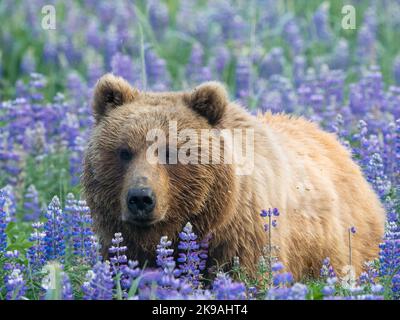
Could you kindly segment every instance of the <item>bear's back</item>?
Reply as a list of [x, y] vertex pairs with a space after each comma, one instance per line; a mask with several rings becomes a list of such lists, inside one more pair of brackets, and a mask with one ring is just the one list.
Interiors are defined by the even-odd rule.
[[[283, 241], [287, 242], [283, 247], [298, 247], [299, 259], [305, 263], [302, 267], [292, 260], [296, 268], [306, 268], [312, 265], [314, 270], [319, 262], [329, 256], [340, 270], [342, 266], [347, 264], [348, 258], [348, 229], [353, 226], [358, 230], [352, 243], [353, 255], [353, 264], [359, 273], [364, 261], [375, 258], [378, 251], [378, 245], [382, 238], [384, 226], [385, 214], [377, 196], [364, 177], [360, 167], [352, 160], [351, 153], [338, 140], [334, 134], [325, 132], [315, 124], [303, 118], [268, 112], [257, 117], [272, 133], [273, 143], [280, 145], [284, 151], [287, 158], [286, 162], [290, 164], [291, 180], [286, 186], [289, 191], [287, 209], [289, 217], [287, 222], [289, 231]], [[299, 254], [312, 258], [307, 261], [302, 260]]]

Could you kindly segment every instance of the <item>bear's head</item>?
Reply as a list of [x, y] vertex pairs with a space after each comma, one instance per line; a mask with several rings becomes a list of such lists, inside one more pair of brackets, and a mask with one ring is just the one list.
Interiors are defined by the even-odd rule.
[[116, 232], [121, 228], [143, 236], [157, 229], [157, 236], [177, 233], [189, 220], [196, 228], [196, 232], [205, 234], [224, 221], [225, 213], [233, 205], [232, 196], [236, 188], [232, 164], [224, 164], [224, 144], [212, 143], [223, 123], [224, 114], [229, 103], [226, 92], [223, 86], [215, 82], [204, 83], [190, 92], [142, 92], [132, 87], [122, 78], [107, 74], [100, 79], [95, 88], [93, 102], [93, 112], [95, 123], [86, 153], [83, 180], [85, 195], [93, 213], [95, 225], [103, 231]]

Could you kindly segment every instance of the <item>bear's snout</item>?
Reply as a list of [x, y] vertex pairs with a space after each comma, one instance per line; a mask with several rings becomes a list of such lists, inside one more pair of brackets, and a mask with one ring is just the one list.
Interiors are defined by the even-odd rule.
[[156, 198], [152, 188], [143, 187], [141, 188], [132, 188], [128, 191], [126, 200], [128, 209], [130, 215], [129, 220], [137, 224], [142, 225], [150, 224], [154, 218], [153, 213], [156, 203]]

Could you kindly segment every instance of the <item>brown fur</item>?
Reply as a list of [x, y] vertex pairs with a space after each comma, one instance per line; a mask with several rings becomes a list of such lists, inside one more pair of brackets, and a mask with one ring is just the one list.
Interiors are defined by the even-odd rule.
[[[111, 75], [105, 75], [97, 84], [93, 108], [97, 121], [87, 148], [83, 179], [84, 191], [93, 216], [96, 230], [103, 246], [104, 257], [115, 232], [122, 232], [129, 250], [129, 258], [154, 264], [156, 246], [162, 236], [166, 235], [175, 241], [183, 227], [189, 220], [200, 239], [211, 232], [210, 259], [220, 264], [229, 263], [236, 255], [249, 273], [254, 275], [257, 263], [268, 241], [260, 214], [261, 209], [279, 208], [278, 226], [273, 232], [273, 244], [279, 246], [279, 258], [297, 279], [308, 274], [317, 275], [323, 259], [330, 256], [333, 266], [339, 271], [348, 263], [348, 227], [355, 226], [357, 230], [352, 242], [353, 264], [359, 273], [363, 262], [376, 257], [384, 226], [384, 212], [376, 196], [348, 152], [333, 135], [322, 131], [316, 125], [301, 118], [269, 114], [252, 116], [234, 103], [228, 101], [224, 88], [219, 83], [206, 83], [191, 93], [183, 92], [156, 93], [139, 92], [124, 81]], [[220, 164], [206, 165], [150, 165], [145, 159], [146, 131], [155, 127], [165, 129], [170, 120], [177, 121], [178, 131], [187, 128], [201, 129], [210, 128], [253, 128], [255, 133], [255, 148], [254, 171], [252, 175], [240, 176], [234, 174], [235, 165]], [[147, 229], [122, 222], [121, 217], [127, 209], [124, 201], [128, 188], [137, 182], [137, 176], [146, 177], [146, 184], [152, 188], [157, 196], [156, 214], [159, 221]], [[134, 159], [128, 165], [120, 163], [117, 154], [120, 147], [128, 148], [134, 151]], [[110, 105], [110, 93], [118, 100]]]

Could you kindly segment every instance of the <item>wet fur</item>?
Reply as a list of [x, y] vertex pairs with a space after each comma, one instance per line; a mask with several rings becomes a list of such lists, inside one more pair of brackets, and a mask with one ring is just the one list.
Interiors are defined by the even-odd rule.
[[[263, 221], [259, 214], [261, 210], [276, 207], [282, 213], [278, 218], [278, 227], [273, 230], [273, 244], [279, 246], [279, 258], [297, 279], [307, 275], [318, 276], [322, 260], [330, 256], [332, 264], [339, 272], [348, 262], [348, 227], [355, 226], [358, 232], [352, 237], [353, 264], [359, 273], [363, 262], [376, 257], [384, 226], [384, 211], [375, 194], [364, 178], [358, 166], [353, 162], [349, 153], [337, 140], [335, 136], [325, 132], [306, 119], [268, 113], [254, 117], [238, 105], [227, 100], [227, 95], [222, 85], [214, 82], [204, 84], [191, 92], [170, 92], [162, 93], [140, 92], [132, 88], [123, 79], [108, 75], [99, 80], [96, 88], [93, 106], [96, 123], [86, 151], [82, 181], [85, 195], [93, 216], [95, 228], [103, 247], [103, 255], [107, 258], [107, 251], [114, 233], [122, 231], [128, 250], [128, 257], [153, 266], [155, 262], [155, 249], [160, 237], [166, 235], [176, 243], [178, 234], [189, 220], [192, 224], [195, 232], [200, 238], [212, 233], [209, 254], [211, 264], [231, 263], [234, 256], [239, 256], [241, 264], [249, 274], [255, 275], [257, 263], [267, 243], [267, 235], [263, 229]], [[255, 133], [255, 161], [253, 174], [249, 176], [238, 176], [234, 174], [234, 165], [173, 165], [143, 166], [153, 188], [160, 199], [160, 212], [165, 215], [162, 220], [150, 228], [143, 229], [121, 222], [121, 199], [133, 176], [133, 171], [141, 169], [146, 131], [156, 126], [164, 127], [170, 119], [178, 122], [178, 131], [187, 128], [201, 129], [210, 128], [253, 128]], [[137, 164], [130, 167], [128, 172], [118, 164], [115, 152], [123, 144], [138, 150]], [[111, 97], [117, 97], [115, 103]]]

